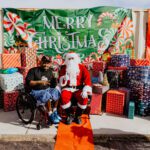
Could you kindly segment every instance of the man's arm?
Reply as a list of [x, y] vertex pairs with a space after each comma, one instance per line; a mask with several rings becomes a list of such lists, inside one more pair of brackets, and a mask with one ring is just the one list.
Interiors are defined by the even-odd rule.
[[42, 85], [47, 86], [45, 85], [50, 85], [50, 81], [42, 81], [44, 80], [35, 81], [35, 69], [33, 68], [31, 69], [30, 69], [27, 75], [26, 79], [26, 83], [27, 85], [32, 87], [35, 86]]
[[43, 80], [35, 81], [31, 80], [29, 83], [30, 86], [34, 86], [43, 85], [43, 86], [50, 85], [50, 82], [48, 81], [41, 81]]

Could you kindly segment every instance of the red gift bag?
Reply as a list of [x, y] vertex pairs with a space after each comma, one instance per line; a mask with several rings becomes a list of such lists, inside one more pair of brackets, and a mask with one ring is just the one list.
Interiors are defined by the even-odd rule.
[[90, 114], [95, 115], [100, 115], [102, 113], [101, 109], [102, 111], [101, 106], [102, 108], [102, 94], [98, 94], [92, 93], [92, 97], [91, 104], [90, 103], [91, 109]]

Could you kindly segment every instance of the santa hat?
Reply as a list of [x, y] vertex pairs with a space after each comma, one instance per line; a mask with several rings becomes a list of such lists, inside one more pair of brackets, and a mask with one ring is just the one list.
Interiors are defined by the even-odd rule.
[[80, 63], [81, 62], [80, 59], [79, 55], [77, 53], [70, 51], [72, 52], [66, 53], [65, 60], [68, 60], [70, 58], [74, 58], [79, 61], [76, 62]]

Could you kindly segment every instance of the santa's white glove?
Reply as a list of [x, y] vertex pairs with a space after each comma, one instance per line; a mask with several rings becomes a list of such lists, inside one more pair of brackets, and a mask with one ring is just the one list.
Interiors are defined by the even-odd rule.
[[83, 91], [81, 94], [82, 98], [87, 98], [88, 96], [87, 92]]

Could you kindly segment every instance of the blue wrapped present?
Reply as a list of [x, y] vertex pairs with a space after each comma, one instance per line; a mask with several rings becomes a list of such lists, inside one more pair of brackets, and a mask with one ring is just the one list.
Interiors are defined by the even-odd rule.
[[112, 55], [111, 60], [110, 64], [111, 62], [111, 66], [118, 67], [129, 66], [130, 64], [130, 59], [129, 55], [123, 54], [115, 54], [117, 55]]
[[143, 81], [141, 82], [146, 83], [150, 81], [150, 66], [130, 66], [127, 71], [127, 76], [130, 82], [130, 80], [132, 80]]
[[92, 77], [91, 81], [92, 79], [92, 83], [99, 83], [99, 77]]

